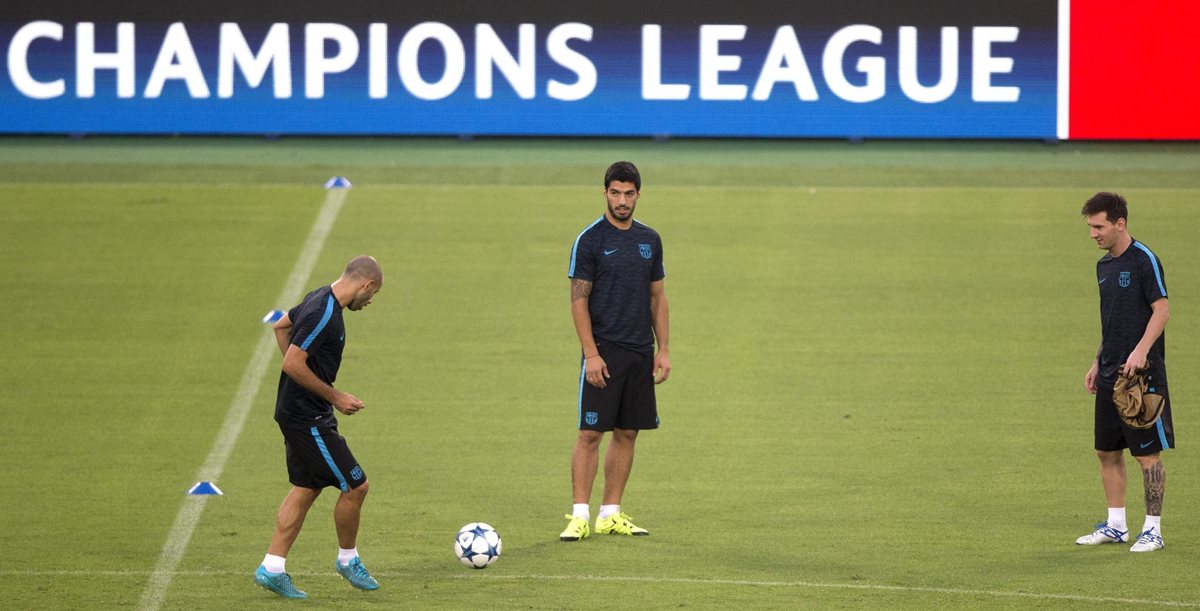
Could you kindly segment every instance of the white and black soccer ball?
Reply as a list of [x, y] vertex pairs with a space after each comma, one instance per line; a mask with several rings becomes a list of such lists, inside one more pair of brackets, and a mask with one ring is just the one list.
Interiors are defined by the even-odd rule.
[[479, 522], [473, 522], [462, 527], [457, 534], [454, 548], [456, 557], [466, 566], [476, 569], [483, 569], [493, 564], [501, 554], [502, 544], [501, 538], [495, 529], [487, 523]]

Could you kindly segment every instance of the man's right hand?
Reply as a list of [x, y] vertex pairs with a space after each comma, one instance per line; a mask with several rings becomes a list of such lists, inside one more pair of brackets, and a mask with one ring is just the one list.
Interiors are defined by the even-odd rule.
[[352, 394], [339, 391], [333, 402], [333, 407], [340, 412], [348, 416], [353, 415], [365, 407], [364, 403]]
[[598, 353], [595, 355], [586, 359], [584, 372], [585, 380], [594, 387], [601, 388], [606, 388], [606, 379], [610, 377], [606, 363]]
[[1094, 363], [1085, 376], [1084, 385], [1085, 388], [1089, 394], [1096, 394], [1097, 392], [1096, 379], [1098, 375], [1098, 363]]

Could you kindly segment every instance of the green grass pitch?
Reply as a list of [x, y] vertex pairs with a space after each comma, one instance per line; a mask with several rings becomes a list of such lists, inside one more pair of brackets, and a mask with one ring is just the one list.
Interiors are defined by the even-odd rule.
[[[9, 608], [137, 608], [193, 480], [210, 451], [264, 327], [258, 320], [276, 301], [326, 195], [320, 184], [336, 173], [354, 182], [304, 290], [331, 281], [351, 255], [373, 253], [386, 269], [386, 287], [366, 311], [347, 314], [347, 348], [338, 384], [369, 405], [341, 427], [372, 482], [358, 547], [383, 589], [355, 592], [335, 575], [331, 491], [318, 500], [287, 566], [319, 608], [723, 609], [734, 608], [1164, 608], [1200, 606], [1200, 477], [1197, 365], [1200, 361], [1200, 145], [1192, 144], [649, 141], [84, 139], [0, 139], [1, 403], [9, 429], [0, 448], [5, 483], [0, 498], [0, 605]], [[674, 372], [659, 392], [662, 429], [643, 435], [623, 508], [653, 532], [649, 538], [594, 537], [576, 545], [556, 541], [570, 503], [569, 456], [575, 433], [579, 351], [569, 315], [566, 270], [571, 240], [602, 211], [602, 169], [617, 158], [638, 162], [645, 179], [637, 216], [664, 236]], [[1076, 547], [1072, 541], [1103, 516], [1104, 501], [1091, 444], [1091, 400], [1081, 385], [1099, 336], [1094, 264], [1099, 255], [1078, 212], [1083, 200], [1101, 188], [1121, 190], [1131, 201], [1130, 227], [1163, 259], [1174, 314], [1166, 332], [1179, 448], [1166, 454], [1165, 550], [1131, 555], [1126, 546]], [[218, 483], [226, 495], [209, 499], [162, 600], [163, 609], [276, 609], [283, 603], [251, 583], [288, 484], [272, 413], [279, 358], [275, 355]], [[477, 519], [492, 523], [504, 538], [504, 556], [486, 572], [464, 569], [450, 551], [457, 527]], [[1141, 476], [1130, 462], [1130, 526], [1142, 524]]]

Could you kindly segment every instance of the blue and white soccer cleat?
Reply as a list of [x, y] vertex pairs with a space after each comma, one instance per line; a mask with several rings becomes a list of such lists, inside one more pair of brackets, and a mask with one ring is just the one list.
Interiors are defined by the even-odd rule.
[[294, 584], [291, 577], [286, 572], [280, 573], [272, 573], [266, 570], [266, 568], [260, 565], [255, 573], [255, 583], [260, 586], [271, 591], [284, 598], [301, 599], [307, 598], [307, 594], [297, 589]]
[[1148, 529], [1139, 535], [1135, 543], [1130, 550], [1132, 552], [1149, 552], [1158, 550], [1164, 547], [1163, 538], [1152, 529]]
[[339, 562], [335, 561], [336, 571], [354, 587], [363, 590], [375, 590], [379, 588], [379, 583], [369, 573], [358, 557], [354, 557], [347, 565], [343, 565]]
[[1097, 523], [1095, 529], [1092, 533], [1078, 538], [1075, 544], [1082, 545], [1095, 545], [1111, 543], [1123, 543], [1128, 541], [1128, 531], [1121, 531], [1109, 526], [1107, 522]]

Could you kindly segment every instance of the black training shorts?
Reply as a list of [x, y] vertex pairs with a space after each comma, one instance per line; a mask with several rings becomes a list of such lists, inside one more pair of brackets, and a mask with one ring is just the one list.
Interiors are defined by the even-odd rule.
[[345, 493], [367, 481], [365, 474], [352, 454], [344, 438], [338, 434], [336, 427], [314, 427], [306, 429], [280, 427], [285, 441], [286, 459], [290, 483], [298, 487], [318, 489], [333, 485]]
[[1164, 403], [1160, 419], [1149, 429], [1134, 429], [1126, 425], [1120, 418], [1112, 398], [1113, 388], [1099, 386], [1095, 398], [1095, 449], [1099, 451], [1118, 451], [1128, 448], [1132, 456], [1145, 456], [1175, 447], [1168, 388], [1165, 386], [1159, 387], [1154, 391], [1162, 394]]
[[653, 377], [653, 356], [629, 350], [615, 345], [598, 345], [599, 354], [606, 364], [610, 376], [604, 389], [593, 387], [584, 378], [585, 361], [581, 362], [578, 429], [606, 432], [615, 428], [629, 430], [657, 429], [659, 425]]

